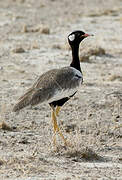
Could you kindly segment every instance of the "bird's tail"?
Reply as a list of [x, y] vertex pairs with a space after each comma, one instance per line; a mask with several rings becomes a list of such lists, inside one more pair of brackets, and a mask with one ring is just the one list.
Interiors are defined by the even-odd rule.
[[18, 99], [18, 103], [14, 105], [16, 106], [13, 107], [13, 111], [15, 112], [18, 111], [23, 108], [29, 105], [30, 103], [30, 99], [32, 98], [30, 98], [33, 92], [33, 89], [29, 89], [25, 94]]

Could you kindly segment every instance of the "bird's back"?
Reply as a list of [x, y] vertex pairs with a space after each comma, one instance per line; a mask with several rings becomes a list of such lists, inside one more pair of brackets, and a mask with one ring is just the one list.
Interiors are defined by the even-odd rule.
[[[63, 96], [72, 95], [73, 93], [79, 85], [79, 82], [82, 82], [82, 76], [81, 72], [71, 67], [66, 67], [59, 69], [55, 69], [48, 71], [40, 76], [37, 81], [33, 84], [32, 88], [31, 88], [21, 97], [19, 99], [18, 103], [14, 106], [13, 111], [17, 111], [29, 105], [35, 105], [39, 103], [46, 102], [44, 101], [50, 102], [54, 100], [58, 100], [59, 99]], [[71, 91], [68, 95], [68, 90], [69, 92], [72, 88], [74, 90], [73, 92]], [[65, 92], [64, 94], [61, 92]], [[66, 95], [65, 94], [66, 92]]]

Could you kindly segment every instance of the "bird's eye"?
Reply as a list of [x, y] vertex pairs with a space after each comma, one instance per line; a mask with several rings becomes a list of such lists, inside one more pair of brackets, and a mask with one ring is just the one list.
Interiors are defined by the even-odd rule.
[[73, 34], [69, 36], [69, 40], [72, 41], [74, 41], [75, 37], [75, 35]]

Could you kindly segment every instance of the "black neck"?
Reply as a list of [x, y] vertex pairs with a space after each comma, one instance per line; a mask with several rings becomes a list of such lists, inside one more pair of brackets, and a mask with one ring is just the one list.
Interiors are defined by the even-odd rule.
[[72, 52], [72, 61], [70, 65], [70, 66], [75, 68], [81, 72], [80, 64], [79, 55], [79, 44], [77, 45], [73, 46], [75, 45], [71, 46]]

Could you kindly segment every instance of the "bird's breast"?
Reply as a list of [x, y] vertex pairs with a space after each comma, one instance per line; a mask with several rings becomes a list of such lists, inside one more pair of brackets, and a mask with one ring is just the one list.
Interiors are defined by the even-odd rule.
[[67, 83], [62, 83], [65, 85], [63, 86], [61, 85], [56, 89], [55, 90], [52, 97], [50, 98], [48, 102], [50, 103], [54, 101], [57, 101], [64, 98], [72, 96], [73, 94], [77, 92], [81, 85], [83, 81], [83, 80], [82, 76], [75, 75], [71, 80], [66, 82]]

